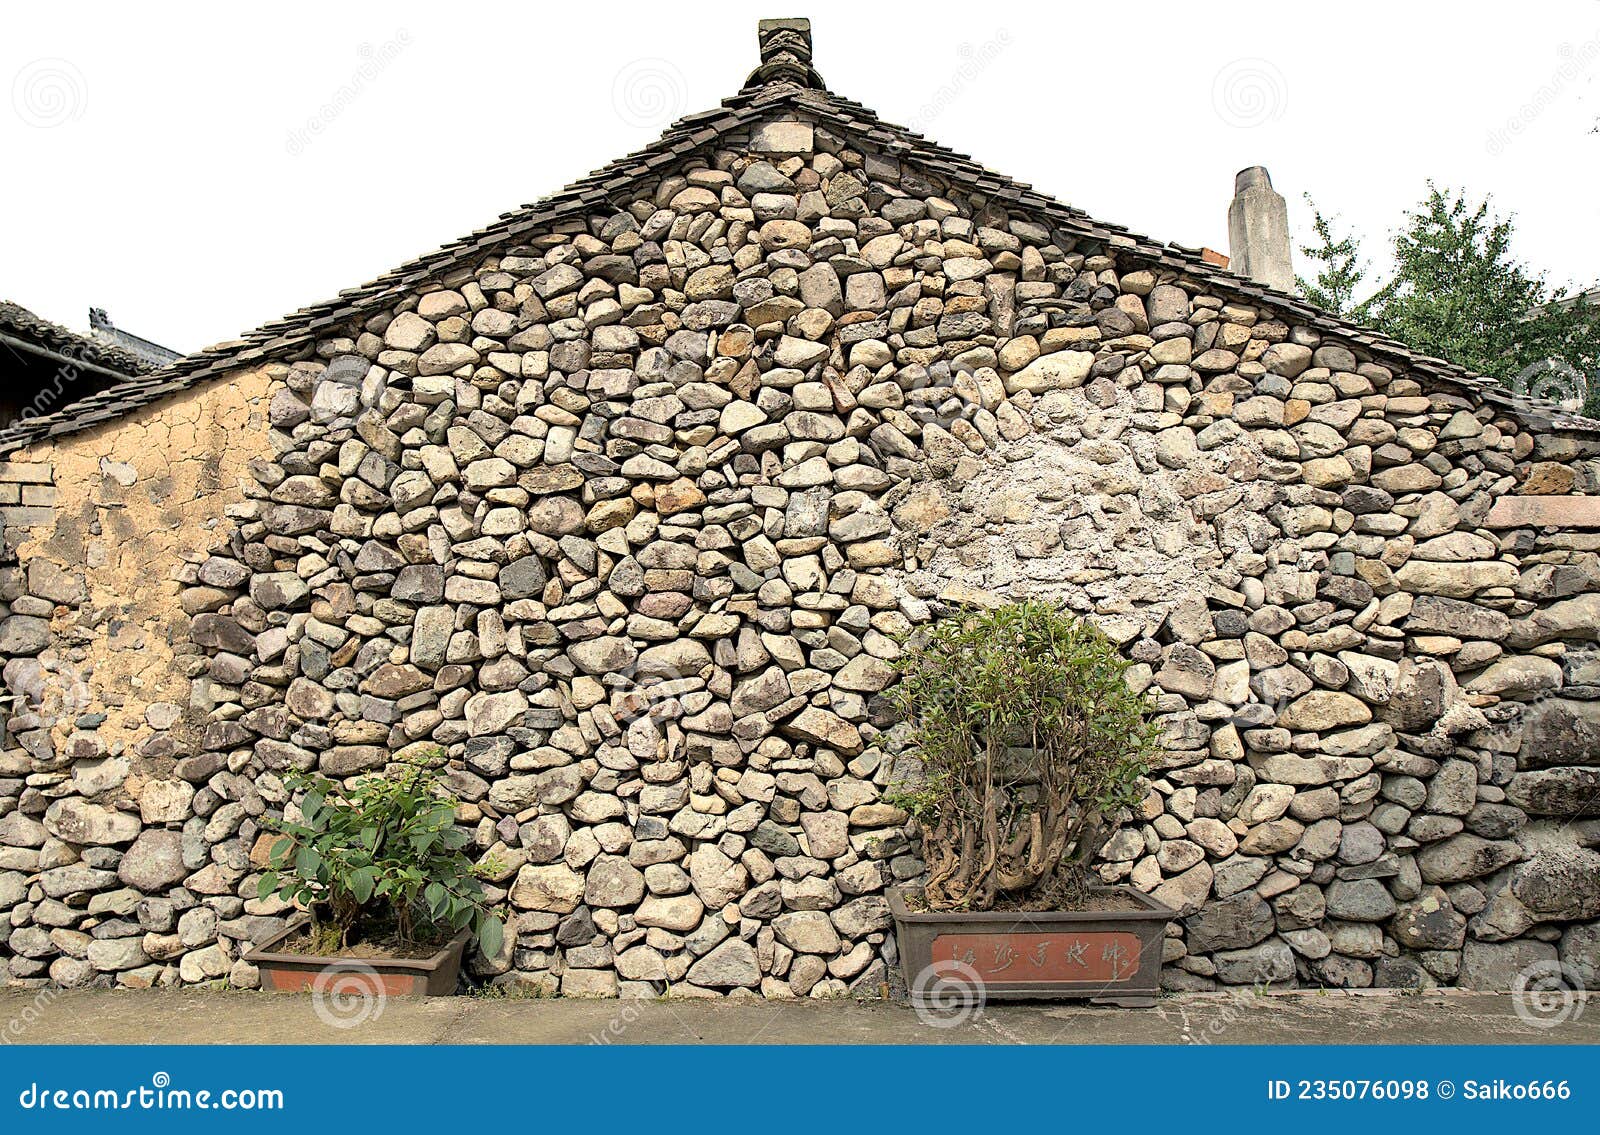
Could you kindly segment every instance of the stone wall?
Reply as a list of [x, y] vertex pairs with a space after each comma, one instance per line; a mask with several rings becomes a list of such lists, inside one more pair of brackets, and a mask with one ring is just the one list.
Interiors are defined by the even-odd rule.
[[[1537, 433], [1469, 388], [1426, 390], [1398, 364], [1291, 322], [1268, 304], [1077, 239], [805, 122], [779, 122], [716, 144], [618, 209], [493, 253], [271, 371], [270, 458], [250, 463], [243, 498], [200, 493], [184, 516], [218, 521], [203, 546], [167, 544], [146, 561], [146, 581], [179, 571], [187, 633], [163, 637], [196, 689], [169, 702], [205, 710], [188, 733], [122, 719], [127, 780], [98, 776], [105, 749], [7, 750], [0, 788], [0, 902], [12, 978], [140, 983], [254, 978], [237, 955], [284, 923], [283, 905], [254, 898], [263, 814], [293, 806], [281, 778], [292, 768], [350, 777], [439, 744], [477, 850], [495, 858], [512, 928], [503, 956], [473, 960], [478, 976], [569, 994], [826, 996], [882, 989], [896, 961], [884, 889], [919, 875], [914, 827], [880, 796], [895, 777], [917, 775], [882, 698], [903, 633], [962, 604], [1049, 595], [1094, 620], [1124, 646], [1161, 719], [1165, 743], [1144, 804], [1105, 846], [1099, 870], [1175, 905], [1165, 984], [1505, 985], [1530, 962], [1563, 959], [1593, 976], [1600, 895], [1595, 819], [1600, 435]], [[53, 595], [25, 597], [19, 568], [0, 635], [14, 654], [29, 630]], [[60, 479], [63, 519], [106, 487]], [[139, 445], [115, 428], [86, 435], [121, 462]], [[76, 572], [59, 534], [33, 545], [47, 561]]]
[[[11, 566], [0, 568], [0, 652], [10, 704], [5, 752], [0, 752], [0, 908], [9, 907], [8, 968], [12, 979], [49, 975], [64, 984], [81, 984], [99, 974], [122, 973], [125, 984], [156, 979], [163, 967], [147, 963], [180, 955], [145, 935], [174, 928], [173, 899], [161, 895], [166, 884], [143, 871], [127, 846], [145, 828], [191, 818], [195, 789], [172, 776], [175, 761], [197, 749], [215, 699], [209, 695], [216, 664], [192, 638], [190, 618], [204, 594], [191, 586], [205, 552], [232, 528], [231, 510], [244, 500], [245, 464], [268, 454], [266, 410], [271, 374], [249, 372], [168, 400], [108, 427], [37, 444], [0, 468], [0, 493], [17, 478], [24, 508], [0, 511]], [[195, 828], [183, 853], [191, 869], [205, 866], [211, 852]]]

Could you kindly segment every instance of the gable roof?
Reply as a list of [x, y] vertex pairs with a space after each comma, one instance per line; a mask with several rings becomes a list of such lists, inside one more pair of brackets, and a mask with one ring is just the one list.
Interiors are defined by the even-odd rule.
[[35, 345], [53, 353], [129, 376], [146, 374], [158, 369], [156, 364], [123, 347], [89, 335], [85, 335], [45, 319], [17, 303], [0, 299], [0, 333]]
[[885, 122], [868, 108], [829, 91], [811, 64], [808, 20], [762, 21], [761, 62], [740, 91], [716, 108], [677, 120], [654, 144], [609, 164], [547, 198], [501, 215], [495, 222], [323, 302], [299, 310], [244, 335], [180, 358], [170, 365], [0, 432], [0, 455], [44, 438], [86, 430], [242, 367], [259, 365], [308, 347], [324, 334], [383, 309], [416, 287], [492, 253], [598, 211], [624, 207], [643, 186], [712, 146], [718, 139], [783, 114], [797, 114], [890, 157], [1086, 240], [1099, 242], [1131, 258], [1175, 272], [1364, 349], [1377, 361], [1397, 364], [1415, 377], [1468, 393], [1538, 429], [1600, 435], [1600, 423], [1569, 412], [1556, 403], [1517, 393], [1445, 360], [1415, 352], [1398, 341], [1220, 267], [1199, 249], [1158, 241], [1106, 222], [982, 166], [969, 156], [942, 147], [910, 129]]

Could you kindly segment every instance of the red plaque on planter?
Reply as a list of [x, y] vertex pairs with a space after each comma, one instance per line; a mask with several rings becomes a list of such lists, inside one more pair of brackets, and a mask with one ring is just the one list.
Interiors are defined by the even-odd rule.
[[986, 1000], [1085, 999], [1094, 1003], [1146, 1007], [1154, 1004], [1158, 993], [1165, 932], [1174, 912], [1130, 885], [1090, 889], [1089, 909], [1069, 911], [912, 911], [906, 897], [915, 890], [892, 888], [887, 895], [895, 923], [906, 987], [914, 1006], [936, 1007], [953, 986], [977, 984]]
[[1090, 982], [1110, 984], [1129, 981], [1138, 973], [1142, 939], [1133, 932], [1067, 932], [1063, 933], [962, 933], [937, 935], [930, 946], [932, 964], [955, 962], [971, 968], [987, 984], [1054, 982]]

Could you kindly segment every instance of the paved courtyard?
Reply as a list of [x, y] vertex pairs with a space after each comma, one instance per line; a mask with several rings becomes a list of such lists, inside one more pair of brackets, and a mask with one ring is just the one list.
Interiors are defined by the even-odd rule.
[[1451, 991], [1421, 995], [1306, 992], [1268, 995], [1192, 994], [1163, 999], [1147, 1011], [1068, 1005], [991, 1005], [975, 1016], [936, 1028], [907, 1008], [884, 1002], [795, 1002], [548, 1000], [464, 996], [321, 1008], [305, 995], [192, 991], [57, 991], [0, 989], [0, 1041], [16, 1044], [214, 1044], [585, 1044], [1109, 1044], [1461, 1044], [1600, 1044], [1600, 1009], [1580, 1001], [1561, 1023], [1542, 1027], [1521, 1019], [1509, 995]]

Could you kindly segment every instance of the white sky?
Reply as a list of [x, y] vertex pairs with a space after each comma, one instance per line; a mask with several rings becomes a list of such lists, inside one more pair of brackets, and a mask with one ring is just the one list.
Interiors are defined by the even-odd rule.
[[241, 4], [7, 3], [0, 48], [0, 294], [72, 327], [85, 328], [90, 304], [106, 307], [118, 325], [184, 351], [227, 338], [380, 274], [653, 140], [670, 120], [734, 94], [755, 62], [758, 16], [806, 14], [812, 19], [817, 67], [832, 90], [1101, 218], [1168, 241], [1227, 249], [1225, 212], [1237, 169], [1266, 163], [1300, 237], [1310, 223], [1302, 192], [1362, 231], [1374, 256], [1429, 179], [1493, 195], [1497, 208], [1516, 212], [1519, 254], [1562, 285], [1592, 286], [1600, 273], [1600, 40], [1600, 0], [1292, 3], [1233, 0], [1223, 5], [1161, 0], [1108, 4], [670, 3], [310, 3], [277, 1], [268, 8]]

